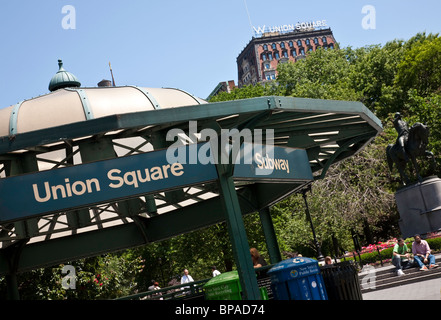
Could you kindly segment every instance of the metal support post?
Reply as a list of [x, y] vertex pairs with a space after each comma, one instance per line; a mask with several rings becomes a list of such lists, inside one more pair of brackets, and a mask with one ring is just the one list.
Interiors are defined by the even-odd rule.
[[7, 299], [10, 300], [20, 300], [19, 292], [18, 287], [17, 275], [14, 273], [12, 273], [5, 276], [5, 277], [7, 285]]
[[18, 287], [17, 272], [20, 258], [21, 254], [23, 248], [30, 239], [22, 239], [13, 244], [5, 249], [6, 254], [9, 266], [9, 271], [5, 278], [7, 283], [7, 296], [9, 300], [20, 300], [19, 292]]
[[216, 164], [219, 177], [218, 182], [220, 190], [220, 194], [226, 215], [227, 224], [234, 256], [241, 285], [244, 299], [249, 300], [261, 300], [261, 297], [256, 276], [250, 255], [250, 251], [245, 228], [237, 195], [232, 177], [222, 164]]
[[271, 263], [273, 264], [277, 263], [281, 261], [281, 256], [272, 220], [269, 207], [266, 207], [259, 211], [259, 214], [264, 234]]
[[317, 257], [318, 261], [323, 261], [324, 259], [324, 257], [321, 252], [321, 248], [318, 241], [316, 236], [315, 231], [312, 220], [310, 215], [309, 208], [307, 201], [306, 193], [309, 189], [310, 188], [306, 189], [303, 189], [302, 191], [302, 195], [305, 203], [306, 211], [307, 218], [310, 223], [312, 232], [313, 234], [313, 239], [317, 252]]

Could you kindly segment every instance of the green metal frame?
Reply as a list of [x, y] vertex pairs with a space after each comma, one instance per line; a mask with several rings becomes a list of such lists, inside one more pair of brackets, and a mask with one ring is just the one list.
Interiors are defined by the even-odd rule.
[[[0, 177], [7, 177], [19, 174], [36, 172], [44, 167], [51, 169], [164, 148], [171, 144], [165, 139], [168, 129], [179, 128], [188, 133], [189, 120], [197, 120], [198, 130], [212, 128], [219, 132], [223, 129], [274, 129], [274, 145], [302, 148], [307, 151], [312, 171], [317, 179], [323, 178], [331, 165], [347, 158], [358, 152], [382, 131], [381, 122], [362, 103], [271, 96], [249, 99], [196, 105], [192, 106], [114, 115], [21, 134], [16, 133], [0, 138]], [[249, 249], [242, 219], [243, 214], [259, 212], [267, 241], [272, 264], [281, 259], [268, 208], [291, 194], [301, 190], [305, 182], [291, 183], [237, 183], [231, 178], [232, 166], [217, 165], [219, 176], [217, 183], [203, 184], [116, 202], [28, 219], [0, 225], [0, 275], [12, 276], [20, 272], [86, 257], [143, 245], [172, 237], [227, 220], [235, 257], [245, 296], [249, 299], [256, 299], [260, 297], [249, 257]], [[15, 263], [11, 263], [12, 251]], [[58, 155], [54, 161], [53, 153]]]

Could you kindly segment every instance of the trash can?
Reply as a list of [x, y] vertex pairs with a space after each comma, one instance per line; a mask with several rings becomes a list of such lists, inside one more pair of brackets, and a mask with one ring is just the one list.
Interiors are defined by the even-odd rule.
[[362, 300], [362, 295], [357, 270], [354, 264], [350, 261], [347, 261], [321, 267], [321, 271], [329, 300]]
[[[237, 270], [234, 271], [226, 272], [219, 275], [211, 279], [203, 286], [205, 293], [205, 300], [242, 300], [242, 291], [239, 276]], [[261, 294], [262, 300], [268, 300], [268, 294], [266, 288], [262, 287], [264, 288], [259, 288]]]
[[268, 272], [271, 278], [271, 286], [275, 301], [276, 300], [327, 300], [327, 295], [325, 287], [318, 263], [318, 261], [310, 258], [302, 257], [290, 259], [280, 262], [270, 269]]

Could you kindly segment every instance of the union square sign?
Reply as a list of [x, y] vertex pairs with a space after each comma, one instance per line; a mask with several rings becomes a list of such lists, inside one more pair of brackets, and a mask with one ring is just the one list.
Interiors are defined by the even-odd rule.
[[280, 32], [285, 33], [283, 32], [301, 31], [305, 31], [311, 29], [315, 29], [324, 27], [328, 27], [326, 20], [316, 20], [318, 21], [303, 22], [299, 22], [295, 24], [287, 24], [276, 26], [271, 26], [267, 27], [266, 25], [255, 27], [253, 26], [254, 31], [256, 35], [260, 35], [264, 33], [271, 32]]
[[312, 174], [306, 150], [244, 141], [236, 146], [229, 144], [219, 145], [217, 139], [213, 138], [208, 142], [195, 143], [183, 145], [172, 144], [169, 148], [128, 156], [93, 162], [83, 164], [0, 179], [0, 222], [12, 221], [45, 214], [87, 207], [93, 205], [176, 189], [181, 187], [213, 182], [219, 178], [216, 166], [219, 162], [218, 149], [231, 156], [219, 159], [229, 159], [234, 166], [233, 179], [238, 180], [274, 182], [307, 181], [313, 180]]

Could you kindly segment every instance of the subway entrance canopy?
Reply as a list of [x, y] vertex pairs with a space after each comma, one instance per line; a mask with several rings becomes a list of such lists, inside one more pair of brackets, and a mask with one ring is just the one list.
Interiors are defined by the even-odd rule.
[[[62, 88], [43, 96], [24, 101], [0, 111], [0, 275], [14, 278], [17, 273], [87, 257], [148, 244], [218, 223], [227, 221], [235, 258], [245, 295], [249, 299], [260, 298], [252, 266], [242, 215], [254, 212], [266, 213], [266, 222], [271, 221], [268, 208], [316, 179], [323, 178], [331, 165], [357, 153], [382, 131], [381, 122], [361, 103], [271, 96], [225, 102], [209, 103], [178, 89], [125, 87]], [[235, 155], [228, 157], [228, 151], [222, 141], [232, 147], [238, 140], [242, 151], [252, 153], [251, 162], [234, 164]], [[271, 237], [271, 222], [264, 235]], [[272, 167], [269, 172], [258, 172], [265, 167]], [[228, 161], [219, 161], [226, 153]]]

